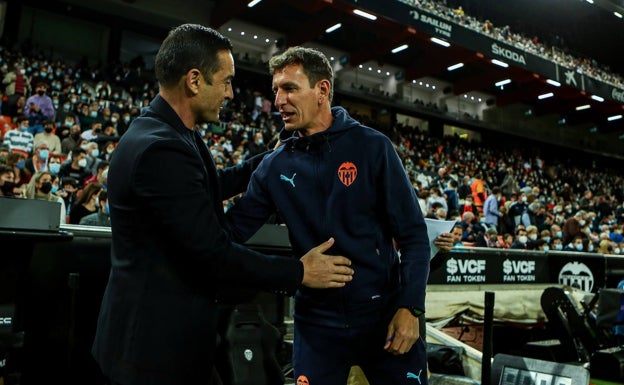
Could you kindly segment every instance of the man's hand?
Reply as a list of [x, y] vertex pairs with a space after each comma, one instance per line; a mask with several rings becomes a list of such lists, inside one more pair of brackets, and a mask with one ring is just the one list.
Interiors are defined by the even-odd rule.
[[390, 353], [396, 355], [404, 354], [410, 350], [413, 345], [419, 338], [419, 318], [413, 315], [408, 309], [400, 308], [395, 314], [388, 327], [386, 342], [384, 349]]
[[451, 249], [453, 245], [453, 238], [451, 233], [442, 233], [437, 237], [435, 238], [434, 243], [440, 250], [442, 252], [449, 252]]
[[300, 259], [304, 266], [304, 274], [302, 284], [308, 287], [315, 288], [337, 288], [345, 286], [346, 282], [351, 281], [354, 271], [349, 267], [352, 261], [342, 256], [334, 256], [322, 254], [334, 244], [334, 239], [330, 238], [329, 240], [310, 250]]

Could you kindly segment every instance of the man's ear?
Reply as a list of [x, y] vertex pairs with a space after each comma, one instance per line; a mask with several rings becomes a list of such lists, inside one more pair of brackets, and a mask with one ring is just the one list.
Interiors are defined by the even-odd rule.
[[318, 82], [319, 90], [319, 103], [323, 103], [327, 101], [329, 97], [330, 93], [330, 84], [329, 80], [325, 79], [323, 79]]
[[185, 79], [185, 84], [186, 86], [192, 93], [197, 94], [199, 91], [199, 85], [201, 81], [201, 73], [198, 69], [194, 68], [187, 72]]

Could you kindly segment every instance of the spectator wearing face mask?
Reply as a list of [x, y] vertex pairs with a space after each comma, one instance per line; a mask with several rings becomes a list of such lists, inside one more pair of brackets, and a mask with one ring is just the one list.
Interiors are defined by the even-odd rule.
[[47, 170], [54, 175], [58, 176], [62, 162], [62, 157], [58, 154], [49, 153], [48, 159]]
[[79, 124], [75, 124], [71, 126], [70, 133], [68, 137], [62, 140], [61, 145], [61, 150], [62, 154], [66, 155], [70, 154], [73, 149], [77, 148], [79, 143], [81, 139], [81, 128]]
[[24, 107], [24, 114], [29, 120], [31, 128], [31, 133], [35, 134], [43, 131], [43, 121], [50, 120], [54, 121], [55, 115], [55, 109], [51, 98], [46, 94], [48, 86], [43, 81], [36, 84], [35, 93], [28, 98]]
[[52, 192], [53, 183], [52, 185], [53, 176], [47, 171], [37, 171], [26, 186], [24, 193], [24, 197], [28, 199], [34, 199], [45, 200], [53, 202], [58, 202], [60, 205], [60, 212], [59, 210], [60, 218], [60, 224], [66, 224], [66, 207], [63, 199]]
[[108, 195], [106, 191], [102, 190], [98, 195], [98, 200], [97, 204], [98, 208], [97, 212], [87, 215], [82, 218], [79, 223], [80, 225], [84, 225], [106, 227], [111, 227], [111, 224], [109, 212], [109, 206], [107, 197]]
[[26, 155], [30, 155], [32, 153], [34, 145], [34, 136], [29, 131], [29, 122], [27, 116], [19, 116], [16, 121], [16, 127], [6, 132], [4, 138], [4, 144], [8, 146], [11, 151], [17, 150], [22, 152]]
[[14, 183], [15, 175], [13, 169], [9, 166], [5, 164], [0, 164], [0, 197], [13, 197], [14, 195], [15, 181]]
[[85, 149], [87, 162], [86, 168], [93, 174], [97, 171], [98, 164], [103, 160], [99, 158], [100, 154], [99, 148], [97, 143], [93, 142], [88, 142], [83, 148]]
[[69, 216], [69, 223], [74, 224], [80, 224], [80, 220], [87, 215], [97, 212], [99, 207], [98, 200], [98, 196], [103, 187], [99, 182], [94, 182], [89, 184], [83, 189], [82, 193], [70, 211]]
[[562, 251], [564, 247], [563, 243], [562, 242], [562, 238], [552, 238], [550, 246], [551, 250], [558, 251]]
[[62, 149], [61, 146], [61, 141], [59, 137], [55, 134], [54, 129], [54, 121], [46, 121], [43, 125], [44, 131], [35, 135], [34, 138], [34, 147], [37, 148], [41, 143], [46, 142], [48, 146], [48, 150], [52, 153], [60, 153]]
[[564, 250], [567, 251], [574, 251], [578, 252], [589, 251], [585, 245], [586, 241], [585, 237], [581, 235], [577, 235], [573, 237], [573, 239], [569, 243], [564, 246]]
[[63, 178], [68, 176], [76, 179], [79, 186], [83, 186], [84, 182], [91, 174], [87, 167], [86, 151], [79, 147], [71, 150], [71, 160], [63, 164], [59, 172], [59, 176]]
[[517, 200], [509, 206], [509, 214], [514, 220], [515, 225], [523, 224], [526, 227], [531, 225], [530, 218], [528, 214], [528, 208], [527, 197], [525, 193], [521, 192]]
[[82, 132], [81, 137], [86, 140], [89, 141], [96, 141], [99, 135], [101, 134], [102, 130], [102, 123], [99, 121], [93, 121], [91, 124], [91, 129], [86, 131]]
[[515, 239], [514, 240], [510, 247], [512, 249], [527, 249], [528, 238], [526, 229], [521, 227], [516, 229]]
[[13, 169], [14, 175], [15, 190], [16, 195], [21, 195], [23, 188], [28, 182], [32, 176], [29, 172], [25, 170], [25, 164], [26, 156], [21, 152], [10, 152], [7, 158], [7, 165]]
[[48, 171], [48, 158], [50, 154], [49, 146], [47, 142], [41, 142], [35, 149], [32, 157], [30, 157], [25, 160], [24, 169], [32, 175], [39, 171]]

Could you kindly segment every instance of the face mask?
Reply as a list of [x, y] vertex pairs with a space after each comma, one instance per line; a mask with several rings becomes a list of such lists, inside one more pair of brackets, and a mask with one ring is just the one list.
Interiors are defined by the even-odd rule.
[[563, 249], [563, 245], [561, 244], [557, 244], [554, 246], [555, 250], [561, 250]]
[[111, 123], [115, 123], [117, 122], [117, 118], [115, 117], [111, 117], [110, 119]]
[[126, 123], [130, 122], [130, 118], [129, 116], [125, 116], [124, 118], [124, 122]]
[[547, 241], [545, 242], [550, 243], [551, 238], [548, 236], [544, 237], [543, 236], [544, 241]]
[[[618, 248], [616, 248], [613, 250], [614, 254], [620, 254], [621, 250]], [[5, 183], [6, 185], [6, 182]]]
[[98, 114], [98, 112], [96, 111], [92, 111], [91, 110], [90, 115], [92, 118], [96, 118]]
[[37, 93], [39, 96], [43, 96], [45, 93], [46, 92], [42, 90], [38, 90], [40, 91], [37, 91]]
[[586, 222], [585, 220], [580, 220], [579, 222], [580, 226], [584, 226]]
[[78, 166], [81, 167], [86, 167], [87, 163], [87, 160], [83, 158], [78, 161]]
[[588, 247], [588, 251], [591, 252], [594, 250], [594, 246], [591, 244], [589, 244]]
[[523, 235], [518, 238], [519, 242], [525, 244], [528, 240], [527, 236]]
[[70, 105], [68, 104], [64, 104], [63, 106], [63, 110], [65, 111], [69, 111], [70, 107]]
[[583, 249], [583, 245], [581, 244], [575, 244], [575, 246], [574, 246], [577, 251], [582, 251]]
[[39, 157], [46, 160], [49, 155], [49, 150], [45, 149], [39, 151]]
[[58, 163], [53, 163], [49, 164], [49, 171], [54, 174], [58, 174], [60, 170], [60, 164]]
[[1, 186], [0, 187], [1, 192], [2, 190], [3, 195], [8, 196], [13, 196], [13, 190], [15, 186], [15, 183], [10, 181], [4, 181], [3, 185]]
[[114, 148], [107, 148], [106, 152], [108, 153], [106, 154], [112, 154], [114, 150]]
[[544, 246], [543, 249], [543, 251], [549, 251], [549, 247], [548, 246]]
[[17, 162], [16, 165], [18, 168], [19, 169], [23, 169], [25, 165], [25, 160], [21, 160]]
[[50, 182], [43, 182], [40, 188], [40, 191], [45, 194], [49, 194], [52, 189], [52, 183]]
[[465, 206], [471, 206], [472, 203], [468, 201], [465, 201]]
[[557, 239], [558, 238], [562, 238], [562, 231], [558, 231], [556, 234]]
[[91, 153], [92, 157], [98, 157], [99, 155], [99, 151], [98, 149], [94, 149]]
[[20, 130], [23, 132], [26, 132], [28, 130], [28, 126], [20, 126]]
[[96, 196], [95, 199], [95, 203], [94, 201], [95, 206], [99, 206], [99, 197]]
[[530, 238], [528, 239], [535, 240], [537, 239], [537, 235], [536, 234], [532, 234], [528, 237]]
[[521, 201], [523, 202], [527, 202], [527, 197], [522, 197]]
[[46, 133], [51, 133], [53, 129], [52, 127], [45, 127], [44, 130]]
[[258, 145], [262, 145], [263, 144], [263, 140], [261, 139], [259, 140], [258, 141]]

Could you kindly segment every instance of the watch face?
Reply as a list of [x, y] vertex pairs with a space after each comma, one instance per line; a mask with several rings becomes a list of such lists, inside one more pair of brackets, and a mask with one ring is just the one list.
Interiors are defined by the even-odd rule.
[[415, 308], [412, 308], [411, 311], [413, 315], [418, 317], [419, 316], [423, 314], [423, 313], [425, 313], [420, 310]]

